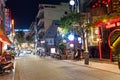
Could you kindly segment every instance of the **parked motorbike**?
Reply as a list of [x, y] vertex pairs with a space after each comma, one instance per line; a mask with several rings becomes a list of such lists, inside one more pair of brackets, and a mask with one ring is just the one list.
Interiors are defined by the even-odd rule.
[[0, 73], [9, 72], [7, 71], [11, 72], [13, 68], [13, 63], [9, 63], [7, 64], [1, 64], [0, 67]]
[[43, 52], [38, 55], [41, 57], [45, 57], [46, 55], [46, 53], [43, 53]]
[[0, 73], [9, 72], [11, 72], [12, 71], [14, 67], [13, 66], [13, 60], [8, 60], [4, 58], [0, 60]]

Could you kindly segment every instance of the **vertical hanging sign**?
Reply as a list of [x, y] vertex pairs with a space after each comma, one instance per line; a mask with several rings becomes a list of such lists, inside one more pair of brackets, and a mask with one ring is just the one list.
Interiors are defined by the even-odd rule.
[[7, 35], [9, 35], [11, 30], [10, 21], [11, 23], [10, 11], [10, 10], [6, 8], [5, 11], [5, 30]]

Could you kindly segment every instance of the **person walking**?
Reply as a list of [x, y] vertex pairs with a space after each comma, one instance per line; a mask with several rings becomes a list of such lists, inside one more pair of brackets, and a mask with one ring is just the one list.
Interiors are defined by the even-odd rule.
[[77, 48], [75, 56], [76, 60], [81, 60], [81, 52], [79, 48]]

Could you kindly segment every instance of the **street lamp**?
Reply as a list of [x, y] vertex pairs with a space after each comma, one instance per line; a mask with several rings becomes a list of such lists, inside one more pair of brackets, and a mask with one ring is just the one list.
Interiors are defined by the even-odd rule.
[[[68, 37], [69, 40], [72, 41], [74, 41], [74, 35], [72, 34], [71, 33]], [[70, 47], [74, 47], [74, 45], [75, 47], [74, 42], [71, 44], [70, 42]]]
[[35, 35], [34, 38], [35, 44], [34, 42], [35, 51], [35, 55], [37, 51], [37, 39], [38, 41], [37, 36], [37, 18], [35, 18], [34, 27], [34, 31]]
[[[79, 12], [79, 2], [80, 4], [79, 0], [70, 0], [69, 4], [72, 6], [72, 12], [73, 10], [76, 12], [80, 13]], [[74, 8], [75, 6], [75, 11], [74, 9]]]
[[70, 5], [74, 6], [75, 2], [74, 0], [70, 0], [69, 4], [70, 2]]
[[68, 37], [69, 40], [72, 41], [74, 40], [74, 35], [72, 34], [71, 33]]
[[75, 1], [74, 0], [70, 0], [69, 4], [72, 6], [72, 13], [74, 10]]
[[[74, 59], [75, 46], [75, 38], [74, 31], [74, 27], [72, 31], [73, 35], [69, 36], [69, 40], [72, 39], [73, 39], [73, 45], [70, 46], [74, 46], [73, 47], [72, 59]], [[74, 0], [70, 0], [70, 2], [69, 2], [72, 7], [72, 13], [74, 10], [75, 1]]]

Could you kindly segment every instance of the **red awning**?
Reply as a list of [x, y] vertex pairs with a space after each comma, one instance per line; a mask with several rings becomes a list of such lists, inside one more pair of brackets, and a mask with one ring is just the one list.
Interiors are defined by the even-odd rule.
[[4, 31], [1, 27], [0, 25], [0, 41], [8, 45], [11, 45], [12, 43], [7, 36]]

